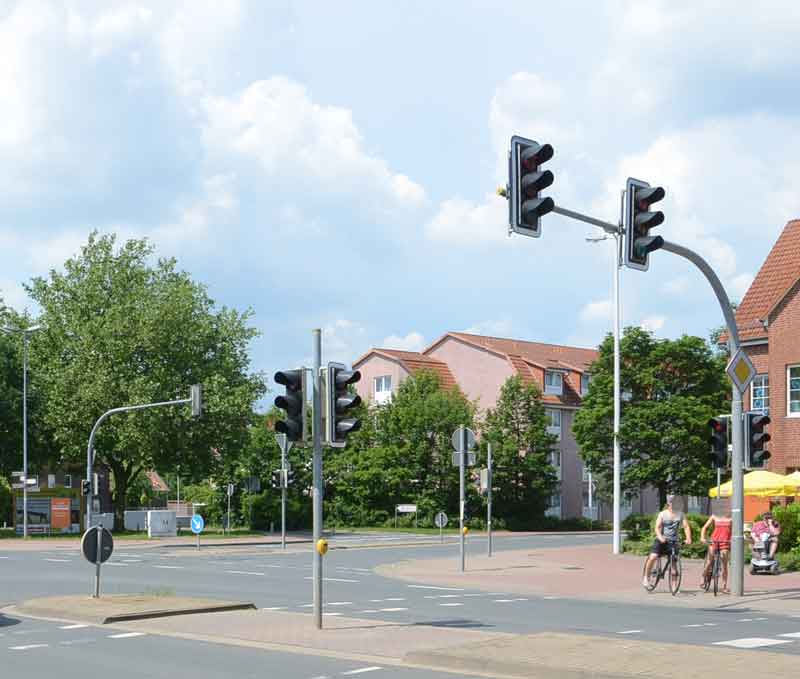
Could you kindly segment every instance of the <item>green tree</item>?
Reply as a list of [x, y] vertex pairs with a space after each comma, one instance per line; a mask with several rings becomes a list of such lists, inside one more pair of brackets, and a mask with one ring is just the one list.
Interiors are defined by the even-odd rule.
[[[643, 329], [632, 327], [626, 329], [620, 345], [621, 359], [621, 391], [628, 396], [623, 400], [620, 430], [620, 450], [622, 462], [622, 489], [629, 496], [638, 494], [642, 487], [651, 486], [658, 489], [662, 505], [668, 492], [704, 496], [713, 480], [708, 451], [708, 419], [730, 409], [727, 400], [730, 391], [724, 371], [724, 356], [714, 354], [706, 342], [698, 337], [684, 336], [676, 340], [659, 340]], [[607, 491], [612, 473], [613, 423], [613, 339], [609, 334], [600, 346], [600, 355], [591, 368], [592, 376], [589, 392], [575, 418], [573, 429], [583, 460]]]
[[512, 528], [532, 527], [543, 515], [550, 497], [557, 487], [557, 478], [554, 467], [550, 463], [549, 455], [557, 441], [555, 436], [548, 434], [546, 430], [548, 423], [541, 399], [541, 392], [535, 384], [524, 383], [518, 375], [508, 379], [502, 387], [495, 408], [487, 410], [483, 426], [482, 449], [489, 440], [493, 443], [493, 485], [496, 489], [495, 500], [493, 507], [494, 514]]
[[85, 459], [88, 434], [102, 412], [118, 406], [187, 398], [189, 384], [200, 383], [204, 385], [204, 417], [193, 421], [187, 407], [165, 407], [112, 416], [100, 427], [96, 439], [97, 459], [112, 469], [115, 511], [121, 521], [130, 482], [147, 468], [192, 470], [192, 481], [217, 473], [225, 460], [240, 453], [247, 440], [253, 402], [265, 391], [262, 376], [249, 374], [248, 344], [257, 332], [248, 325], [249, 314], [222, 307], [218, 310], [204, 287], [176, 268], [175, 259], [154, 259], [154, 248], [145, 240], [129, 240], [117, 249], [115, 236], [92, 234], [79, 255], [66, 261], [63, 272], [51, 271], [48, 277], [35, 278], [26, 290], [40, 306], [45, 329], [31, 346], [31, 362], [47, 404], [41, 417], [62, 457], [72, 462]]

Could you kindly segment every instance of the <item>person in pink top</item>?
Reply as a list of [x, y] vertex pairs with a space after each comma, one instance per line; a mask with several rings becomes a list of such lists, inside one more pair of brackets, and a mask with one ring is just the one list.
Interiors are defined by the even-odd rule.
[[769, 534], [772, 538], [769, 545], [769, 558], [774, 559], [778, 546], [778, 537], [781, 532], [781, 527], [779, 522], [775, 520], [771, 512], [765, 512], [761, 521], [756, 522], [752, 528], [751, 535], [755, 539], [765, 533]]
[[701, 542], [706, 543], [706, 534], [713, 523], [713, 529], [703, 572], [703, 581], [701, 587], [705, 586], [705, 580], [709, 578], [714, 555], [719, 548], [723, 566], [722, 576], [723, 584], [722, 592], [728, 593], [728, 565], [730, 552], [732, 529], [732, 521], [730, 517], [720, 516], [712, 514], [701, 529]]

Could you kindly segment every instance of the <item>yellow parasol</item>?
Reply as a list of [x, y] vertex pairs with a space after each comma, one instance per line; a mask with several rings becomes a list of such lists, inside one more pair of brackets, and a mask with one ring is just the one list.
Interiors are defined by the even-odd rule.
[[[744, 496], [773, 497], [791, 495], [795, 494], [791, 490], [794, 486], [793, 481], [782, 475], [763, 470], [756, 470], [744, 475]], [[732, 483], [728, 481], [720, 486], [720, 497], [730, 497], [732, 493]], [[717, 487], [713, 486], [709, 491], [708, 495], [713, 498], [717, 498]]]
[[792, 473], [785, 476], [786, 482], [786, 495], [800, 495], [800, 471], [796, 471]]

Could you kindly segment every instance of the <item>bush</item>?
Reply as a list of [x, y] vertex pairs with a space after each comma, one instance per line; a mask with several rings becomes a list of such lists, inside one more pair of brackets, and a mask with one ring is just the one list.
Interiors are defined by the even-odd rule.
[[621, 529], [628, 534], [628, 538], [632, 540], [637, 540], [641, 539], [642, 534], [647, 534], [649, 528], [654, 521], [654, 515], [631, 513], [621, 523]]
[[222, 524], [223, 511], [223, 495], [221, 490], [214, 488], [208, 484], [187, 485], [183, 493], [183, 497], [186, 502], [193, 503], [200, 503], [206, 505], [198, 509], [199, 513], [203, 516], [206, 524], [218, 526]]
[[800, 546], [800, 504], [794, 503], [785, 507], [779, 506], [775, 507], [772, 511], [774, 517], [781, 525], [781, 534], [779, 537], [779, 552], [788, 553]]

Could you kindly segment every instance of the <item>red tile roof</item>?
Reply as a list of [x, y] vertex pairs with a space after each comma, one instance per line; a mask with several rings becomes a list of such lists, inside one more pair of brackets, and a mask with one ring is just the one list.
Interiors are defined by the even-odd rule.
[[413, 352], [390, 349], [378, 348], [371, 350], [352, 364], [354, 367], [362, 363], [368, 356], [375, 354], [399, 362], [408, 373], [413, 374], [425, 370], [431, 371], [438, 376], [441, 388], [447, 390], [456, 386], [456, 381], [446, 363], [418, 352]]
[[736, 319], [741, 341], [753, 340], [766, 338], [768, 334], [761, 321], [767, 321], [770, 313], [792, 288], [800, 277], [800, 220], [794, 220], [787, 223], [782, 233], [771, 250], [737, 310]]
[[148, 479], [151, 485], [152, 490], [159, 492], [165, 492], [170, 490], [169, 487], [156, 471], [152, 470], [150, 471], [146, 471], [145, 475]]

